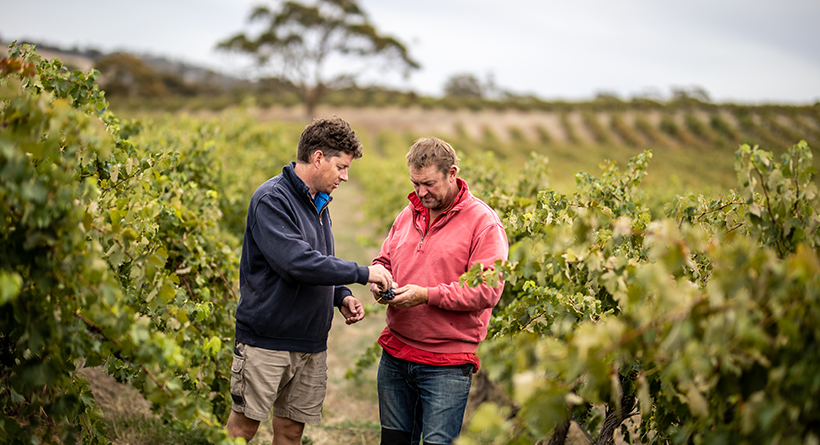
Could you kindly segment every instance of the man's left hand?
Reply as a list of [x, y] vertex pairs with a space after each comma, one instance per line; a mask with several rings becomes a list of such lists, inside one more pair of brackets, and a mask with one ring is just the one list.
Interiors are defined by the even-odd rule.
[[350, 325], [362, 320], [365, 316], [365, 312], [361, 302], [351, 295], [347, 295], [343, 300], [340, 310], [345, 319], [346, 324]]
[[402, 308], [411, 308], [428, 302], [428, 288], [410, 284], [396, 289], [394, 292], [395, 297], [387, 303], [391, 306]]

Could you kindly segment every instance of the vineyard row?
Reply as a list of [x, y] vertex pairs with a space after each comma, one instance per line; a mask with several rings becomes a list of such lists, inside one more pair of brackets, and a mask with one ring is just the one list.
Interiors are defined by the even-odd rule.
[[642, 147], [670, 148], [695, 146], [704, 147], [736, 147], [741, 144], [760, 145], [779, 152], [791, 146], [795, 140], [805, 139], [811, 144], [820, 141], [820, 117], [811, 112], [788, 114], [753, 113], [743, 109], [736, 113], [725, 111], [681, 111], [666, 113], [657, 111], [597, 112], [572, 111], [564, 113], [509, 113], [493, 121], [475, 123], [467, 119], [456, 124], [455, 131], [462, 136], [477, 140], [496, 140], [504, 142], [530, 141], [545, 144], [594, 144]]

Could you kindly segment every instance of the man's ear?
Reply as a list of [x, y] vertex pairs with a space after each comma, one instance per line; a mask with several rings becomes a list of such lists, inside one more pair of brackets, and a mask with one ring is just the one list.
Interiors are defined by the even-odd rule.
[[312, 165], [318, 168], [322, 159], [324, 159], [324, 154], [321, 150], [318, 150], [314, 151], [311, 157], [311, 161]]
[[457, 175], [459, 170], [458, 166], [454, 165], [452, 165], [448, 171], [448, 179], [452, 178], [454, 182]]

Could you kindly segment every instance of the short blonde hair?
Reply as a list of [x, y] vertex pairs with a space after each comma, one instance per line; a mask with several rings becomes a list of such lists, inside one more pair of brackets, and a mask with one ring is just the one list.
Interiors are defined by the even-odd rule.
[[434, 166], [446, 175], [451, 166], [458, 165], [459, 159], [451, 145], [443, 140], [436, 138], [419, 138], [410, 148], [406, 156], [408, 167], [416, 169], [422, 169], [430, 166]]

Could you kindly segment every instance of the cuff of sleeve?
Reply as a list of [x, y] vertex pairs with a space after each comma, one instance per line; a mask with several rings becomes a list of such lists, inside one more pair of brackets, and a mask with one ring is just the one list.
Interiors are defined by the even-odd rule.
[[436, 287], [427, 287], [428, 295], [428, 300], [427, 305], [438, 306], [441, 300], [441, 294], [440, 290]]
[[340, 294], [339, 292], [333, 296], [333, 305], [339, 308], [343, 307], [342, 306], [342, 302], [350, 295], [353, 295], [353, 291], [352, 293], [349, 288], [346, 293], [343, 289]]
[[364, 266], [358, 266], [358, 278], [356, 282], [363, 285], [367, 285], [369, 276], [369, 271], [368, 267]]
[[338, 308], [341, 308], [343, 302], [346, 297], [349, 296], [353, 295], [352, 292], [350, 293], [344, 293], [339, 297], [338, 297], [337, 301], [333, 302], [335, 303], [334, 306]]

